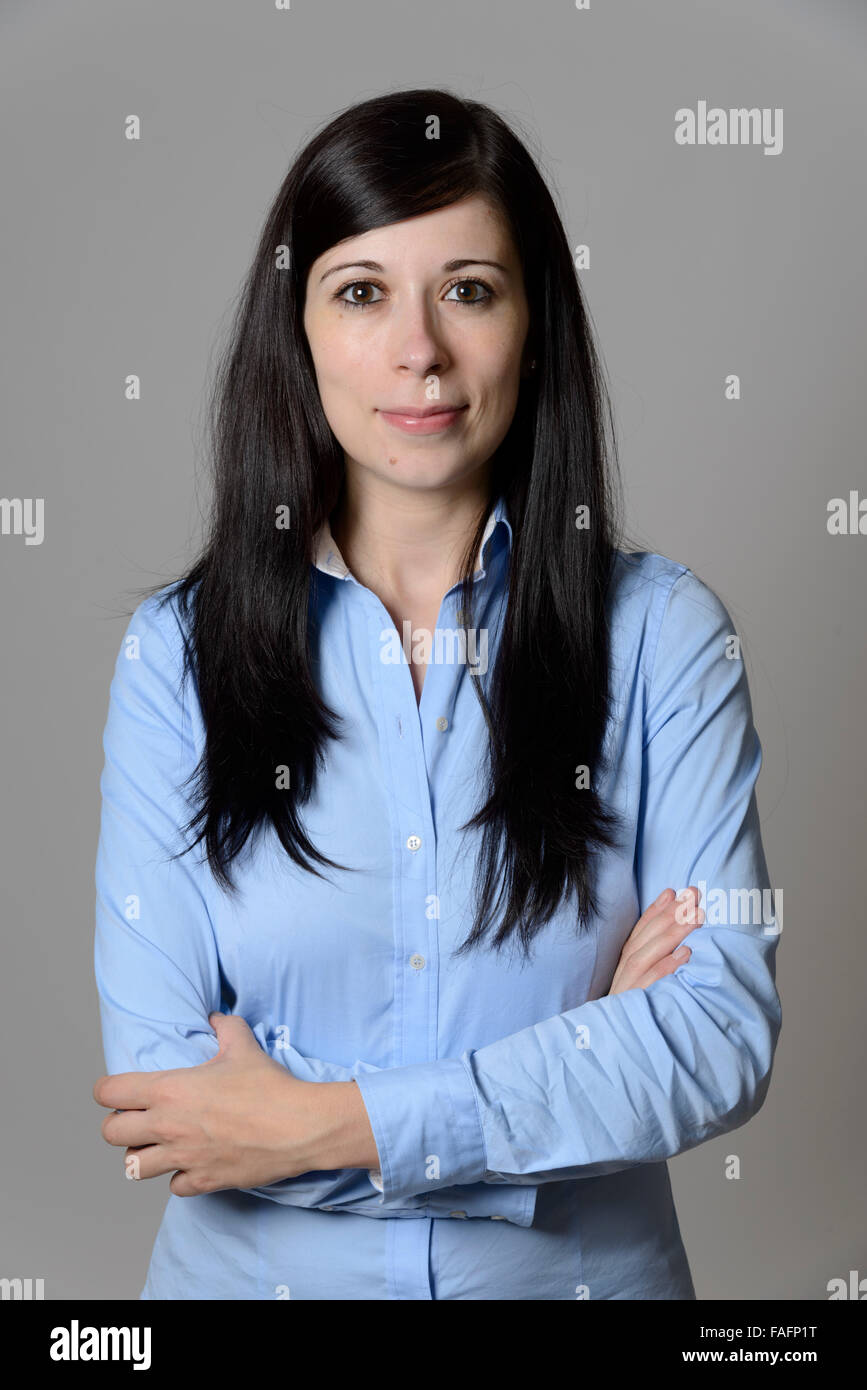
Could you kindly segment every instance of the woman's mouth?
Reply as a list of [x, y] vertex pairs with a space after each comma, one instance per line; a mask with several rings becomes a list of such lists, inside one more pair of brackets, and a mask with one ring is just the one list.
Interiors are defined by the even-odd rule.
[[405, 411], [382, 410], [378, 412], [388, 424], [408, 434], [425, 435], [442, 432], [451, 426], [462, 417], [468, 405], [452, 408], [435, 408], [424, 413], [409, 413]]

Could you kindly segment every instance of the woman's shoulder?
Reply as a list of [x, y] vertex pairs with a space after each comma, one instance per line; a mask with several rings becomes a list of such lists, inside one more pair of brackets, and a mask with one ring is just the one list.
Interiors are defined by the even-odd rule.
[[658, 552], [616, 549], [608, 592], [608, 606], [612, 623], [630, 625], [651, 623], [663, 612], [673, 588], [690, 571], [686, 565]]
[[660, 646], [684, 650], [698, 648], [713, 635], [733, 631], [730, 614], [717, 593], [688, 566], [658, 552], [617, 550], [612, 570], [608, 601], [611, 633], [623, 659], [628, 654], [649, 674]]
[[151, 593], [139, 603], [133, 612], [129, 622], [128, 635], [146, 634], [161, 640], [173, 655], [182, 654], [190, 639], [192, 628], [191, 604], [194, 590], [187, 590], [176, 580]]
[[191, 638], [191, 593], [184, 588], [181, 581], [175, 581], [153, 592], [139, 602], [130, 617], [117, 654], [113, 682], [114, 692], [122, 698], [127, 695], [147, 698], [156, 705], [183, 703], [184, 690], [193, 668]]

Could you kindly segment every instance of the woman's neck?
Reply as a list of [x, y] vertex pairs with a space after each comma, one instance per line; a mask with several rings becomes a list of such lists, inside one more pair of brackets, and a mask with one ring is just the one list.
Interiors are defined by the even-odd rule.
[[342, 495], [331, 517], [331, 531], [342, 557], [355, 578], [379, 596], [387, 608], [438, 604], [445, 593], [458, 580], [464, 553], [488, 500], [489, 479], [487, 471], [453, 487], [432, 489], [394, 487], [364, 470], [362, 476], [348, 466]]
[[437, 490], [396, 488], [369, 474], [361, 480], [348, 468], [343, 494], [331, 517], [331, 532], [343, 559], [356, 580], [379, 596], [403, 642], [408, 631], [411, 639], [405, 650], [418, 703], [421, 698], [426, 666], [414, 657], [416, 637], [427, 633], [428, 650], [437, 626], [443, 596], [459, 579], [463, 557], [487, 503], [488, 474], [464, 486]]

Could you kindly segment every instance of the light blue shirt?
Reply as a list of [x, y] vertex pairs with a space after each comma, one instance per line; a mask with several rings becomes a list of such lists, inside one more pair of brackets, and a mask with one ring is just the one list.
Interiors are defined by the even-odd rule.
[[[219, 1050], [207, 1016], [214, 1009], [243, 1015], [262, 1048], [304, 1081], [358, 1081], [373, 1127], [380, 1168], [311, 1172], [262, 1188], [168, 1198], [141, 1299], [693, 1299], [695, 1294], [672, 1199], [666, 1159], [747, 1122], [765, 1099], [781, 1016], [773, 968], [782, 915], [771, 896], [754, 792], [762, 756], [732, 621], [719, 598], [686, 567], [653, 552], [619, 553], [609, 596], [614, 701], [605, 746], [611, 764], [598, 789], [629, 827], [619, 847], [599, 856], [599, 914], [582, 936], [571, 900], [536, 937], [529, 963], [515, 946], [498, 955], [488, 945], [453, 960], [472, 923], [474, 836], [458, 830], [479, 805], [487, 729], [470, 681], [488, 682], [501, 628], [512, 534], [502, 501], [489, 522], [474, 580], [476, 641], [457, 646], [459, 586], [444, 595], [419, 705], [384, 604], [348, 572], [326, 524], [317, 537], [320, 630], [314, 668], [325, 701], [346, 720], [302, 816], [313, 843], [344, 867], [324, 881], [294, 866], [271, 830], [258, 832], [235, 868], [242, 894], [234, 901], [220, 891], [198, 850], [170, 863], [192, 809], [177, 790], [202, 754], [204, 730], [193, 681], [181, 685], [182, 633], [175, 603], [158, 612], [153, 597], [137, 607], [117, 658], [104, 737], [95, 955], [107, 1073], [160, 1070], [200, 1064]], [[607, 996], [623, 944], [641, 914], [666, 887], [700, 886], [707, 922], [682, 933], [692, 952], [686, 964], [648, 988]]]

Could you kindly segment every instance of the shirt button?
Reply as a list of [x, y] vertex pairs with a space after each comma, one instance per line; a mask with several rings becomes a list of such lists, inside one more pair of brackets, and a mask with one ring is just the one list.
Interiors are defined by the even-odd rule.
[[321, 1209], [321, 1210], [328, 1211], [332, 1211], [334, 1206], [330, 1205], [323, 1205]]
[[426, 961], [422, 954], [415, 954], [410, 957], [410, 963], [413, 968], [417, 970], [420, 970], [425, 967]]
[[384, 1191], [381, 1170], [377, 1170], [368, 1170], [368, 1176], [375, 1187], [380, 1191]]
[[416, 852], [421, 846], [421, 838], [415, 834], [408, 837], [406, 842], [407, 848], [411, 851]]
[[436, 719], [436, 727], [438, 731], [443, 732], [448, 728], [448, 719], [442, 716]]
[[492, 1220], [505, 1220], [506, 1218], [502, 1215], [493, 1215], [489, 1218]]
[[450, 1217], [455, 1218], [459, 1218], [466, 1219], [467, 1215], [466, 1211], [459, 1210], [457, 1211], [453, 1211], [449, 1213]]

